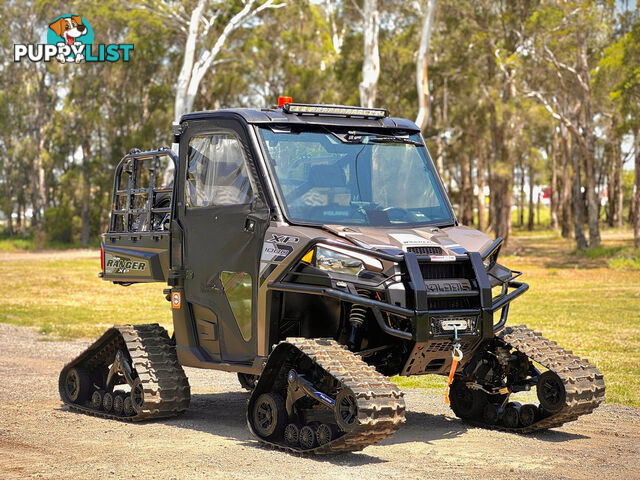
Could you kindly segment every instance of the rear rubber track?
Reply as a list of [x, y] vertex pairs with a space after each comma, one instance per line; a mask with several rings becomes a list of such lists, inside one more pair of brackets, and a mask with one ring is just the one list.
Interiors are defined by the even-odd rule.
[[[175, 416], [181, 414], [188, 408], [190, 400], [190, 387], [182, 366], [179, 364], [174, 346], [165, 329], [157, 324], [146, 324], [144, 325], [118, 325], [108, 330], [84, 352], [62, 369], [59, 381], [59, 390], [62, 401], [73, 410], [104, 418], [134, 422]], [[79, 366], [89, 371], [107, 367], [112, 363], [117, 351], [124, 347], [128, 351], [135, 374], [143, 382], [144, 402], [135, 414], [129, 416], [110, 413], [90, 407], [88, 401], [81, 404], [70, 402], [65, 392], [64, 383], [67, 371], [71, 368]]]

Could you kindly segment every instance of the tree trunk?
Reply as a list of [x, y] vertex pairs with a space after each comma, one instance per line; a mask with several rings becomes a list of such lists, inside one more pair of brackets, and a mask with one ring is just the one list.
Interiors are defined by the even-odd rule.
[[33, 112], [33, 119], [34, 137], [37, 149], [33, 163], [33, 168], [31, 177], [32, 189], [32, 224], [37, 231], [42, 231], [43, 226], [42, 221], [43, 212], [46, 205], [46, 196], [45, 173], [43, 162], [43, 156], [46, 138], [44, 132], [46, 125], [45, 119], [46, 119], [45, 111], [47, 99], [47, 86], [45, 81], [46, 71], [43, 71], [37, 80], [35, 96], [36, 99]]
[[460, 211], [461, 223], [465, 225], [473, 225], [473, 191], [471, 171], [471, 160], [469, 154], [464, 154], [462, 159], [461, 172], [460, 206]]
[[14, 235], [13, 219], [12, 217], [13, 211], [13, 207], [12, 207], [7, 216], [7, 233], [10, 237]]
[[584, 251], [587, 247], [587, 243], [584, 231], [584, 202], [581, 190], [582, 190], [581, 179], [581, 164], [578, 150], [575, 145], [572, 145], [571, 154], [573, 169], [573, 205], [574, 227], [574, 231], [577, 248]]
[[[614, 199], [610, 199], [609, 201], [613, 201], [615, 208], [614, 221], [616, 229], [622, 229], [623, 225], [623, 205], [624, 201], [623, 180], [623, 165], [621, 151], [620, 141], [616, 139], [616, 145], [615, 145], [613, 162], [615, 167], [615, 184], [616, 186], [614, 194]], [[609, 195], [611, 196], [611, 191]]]
[[635, 205], [634, 232], [634, 244], [635, 248], [640, 248], [640, 138], [637, 131], [635, 134], [635, 172], [634, 191], [633, 202]]
[[363, 9], [364, 58], [362, 69], [362, 81], [359, 86], [361, 106], [371, 108], [375, 106], [377, 90], [377, 84], [380, 73], [380, 63], [378, 42], [379, 28], [379, 13], [377, 0], [364, 0]]
[[534, 192], [534, 187], [535, 175], [533, 166], [531, 160], [529, 160], [528, 171], [529, 169], [529, 198], [528, 205], [529, 203], [528, 218], [528, 223], [527, 228], [530, 232], [534, 230]]
[[206, 1], [198, 0], [198, 3], [192, 13], [189, 23], [189, 27], [185, 44], [185, 53], [176, 88], [176, 95], [174, 107], [174, 122], [179, 122], [181, 115], [191, 111], [201, 82], [205, 75], [216, 62], [230, 35], [263, 10], [270, 8], [280, 8], [286, 4], [280, 4], [274, 5], [274, 0], [268, 0], [257, 7], [254, 0], [247, 0], [242, 10], [231, 17], [212, 47], [208, 49], [201, 49], [197, 60], [195, 60], [195, 54], [198, 49], [199, 26]]
[[558, 189], [559, 186], [558, 181], [558, 173], [557, 169], [558, 161], [558, 130], [554, 129], [550, 152], [551, 180], [550, 191], [551, 189], [550, 200], [550, 225], [551, 229], [557, 232], [559, 229], [559, 201], [560, 197]]
[[578, 52], [578, 66], [585, 85], [582, 90], [582, 106], [584, 118], [584, 122], [582, 126], [582, 134], [584, 138], [584, 159], [586, 182], [587, 210], [588, 217], [589, 239], [589, 247], [599, 246], [601, 242], [599, 227], [599, 218], [600, 204], [596, 189], [595, 154], [595, 139], [593, 121], [593, 117], [591, 107], [592, 102], [590, 84], [590, 74], [587, 53], [587, 43], [585, 37], [587, 32], [578, 29], [577, 36], [578, 45], [580, 45]]
[[561, 234], [563, 238], [570, 238], [572, 229], [572, 177], [570, 172], [571, 166], [571, 157], [569, 147], [568, 132], [564, 125], [560, 124], [560, 135], [563, 157], [563, 169], [561, 203], [562, 205], [562, 215]]
[[82, 146], [83, 159], [82, 170], [82, 181], [81, 204], [81, 221], [82, 225], [81, 232], [81, 242], [84, 247], [88, 244], [90, 237], [90, 223], [91, 201], [91, 186], [90, 163], [90, 148], [89, 144], [85, 143]]
[[436, 0], [427, 0], [426, 14], [423, 23], [419, 48], [416, 67], [416, 85], [418, 94], [419, 108], [415, 123], [417, 124], [420, 129], [424, 131], [429, 122], [430, 108], [430, 101], [428, 81], [428, 54], [433, 23], [433, 19], [436, 6]]
[[179, 123], [181, 115], [187, 112], [186, 106], [187, 102], [187, 92], [191, 79], [194, 61], [199, 28], [203, 10], [206, 2], [205, 0], [198, 0], [198, 3], [192, 12], [188, 28], [182, 67], [180, 71], [176, 87], [176, 94], [174, 106], [174, 123]]
[[524, 226], [524, 199], [526, 194], [524, 190], [525, 186], [525, 172], [523, 163], [521, 160], [520, 165], [520, 174], [518, 196], [518, 227], [521, 228]]
[[482, 145], [480, 140], [478, 140], [477, 145], [477, 164], [476, 162], [477, 178], [476, 182], [478, 189], [477, 197], [478, 213], [478, 228], [480, 231], [484, 231], [487, 225], [486, 216], [485, 199], [484, 190], [486, 185], [485, 178], [485, 164], [484, 153], [481, 147]]

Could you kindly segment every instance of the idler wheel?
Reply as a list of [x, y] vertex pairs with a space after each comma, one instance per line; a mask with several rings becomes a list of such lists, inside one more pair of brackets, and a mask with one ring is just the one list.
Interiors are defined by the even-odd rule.
[[83, 369], [79, 367], [71, 368], [66, 374], [64, 387], [68, 400], [74, 403], [84, 403], [89, 397], [89, 393], [91, 386], [91, 381], [87, 372]]
[[129, 395], [124, 398], [123, 407], [123, 411], [125, 416], [131, 416], [136, 413], [135, 412], [135, 411], [132, 404], [131, 396]]
[[316, 436], [314, 430], [308, 425], [303, 427], [300, 431], [299, 440], [301, 447], [306, 450], [312, 449], [315, 445], [316, 441]]
[[491, 403], [486, 403], [483, 413], [483, 421], [490, 425], [494, 425], [498, 423], [502, 416], [503, 410], [500, 405]]
[[538, 410], [537, 406], [530, 404], [524, 404], [520, 409], [519, 415], [520, 419], [520, 425], [523, 427], [527, 427], [531, 425], [535, 422]]
[[103, 396], [104, 392], [100, 390], [97, 390], [93, 392], [91, 399], [91, 407], [96, 410], [100, 410], [102, 408]]
[[135, 413], [141, 413], [144, 402], [144, 387], [139, 377], [135, 379], [135, 380], [132, 386], [130, 395], [133, 409], [134, 409]]
[[249, 391], [253, 390], [258, 382], [259, 376], [251, 374], [239, 373], [237, 375], [240, 383], [243, 388]]
[[316, 432], [315, 431], [318, 445], [324, 445], [330, 442], [333, 438], [333, 430], [330, 425], [323, 423], [317, 427]]
[[503, 416], [503, 423], [505, 427], [510, 428], [517, 428], [519, 425], [519, 420], [520, 404], [516, 402], [508, 403], [505, 408]]
[[479, 419], [483, 414], [487, 401], [486, 394], [480, 390], [472, 389], [466, 386], [464, 382], [458, 380], [454, 380], [450, 388], [450, 405], [455, 414], [460, 418], [471, 419]]
[[566, 393], [564, 385], [561, 379], [555, 372], [548, 370], [539, 376], [537, 384], [537, 396], [543, 409], [551, 413], [555, 413], [561, 410], [566, 405]]
[[286, 443], [291, 446], [298, 446], [299, 442], [300, 427], [296, 424], [290, 422], [285, 428], [283, 436]]
[[113, 407], [114, 399], [113, 394], [109, 392], [108, 392], [104, 394], [102, 404], [103, 408], [106, 412], [110, 412], [111, 411]]
[[117, 394], [114, 396], [113, 403], [113, 409], [114, 413], [121, 416], [124, 410], [124, 396], [121, 394]]
[[335, 402], [335, 411], [334, 411], [336, 422], [343, 431], [348, 432], [353, 429], [357, 422], [358, 411], [356, 398], [354, 393], [348, 388], [343, 388], [336, 397]]
[[252, 420], [253, 426], [257, 433], [263, 438], [278, 437], [280, 436], [286, 424], [287, 418], [285, 403], [281, 396], [273, 392], [269, 392], [259, 396], [255, 402], [252, 411]]

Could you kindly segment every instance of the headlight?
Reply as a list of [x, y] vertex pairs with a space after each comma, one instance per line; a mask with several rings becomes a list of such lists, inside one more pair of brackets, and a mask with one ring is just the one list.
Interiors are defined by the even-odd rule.
[[356, 275], [365, 268], [362, 261], [344, 254], [320, 247], [316, 249], [315, 262], [316, 267], [322, 270], [332, 271], [338, 273], [344, 273]]
[[357, 275], [364, 270], [379, 272], [383, 272], [383, 264], [378, 260], [369, 256], [338, 247], [319, 244], [302, 257], [302, 261], [322, 270], [345, 274]]
[[495, 265], [496, 264], [499, 253], [499, 249], [496, 250], [496, 251], [483, 260], [483, 263], [487, 271], [491, 270]]

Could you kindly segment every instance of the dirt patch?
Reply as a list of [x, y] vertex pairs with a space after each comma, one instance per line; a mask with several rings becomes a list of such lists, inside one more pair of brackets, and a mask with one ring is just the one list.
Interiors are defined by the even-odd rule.
[[5, 479], [26, 478], [74, 479], [119, 478], [156, 479], [215, 478], [281, 478], [287, 474], [298, 478], [363, 479], [388, 478], [392, 479], [457, 477], [462, 478], [636, 478], [640, 467], [640, 410], [616, 405], [603, 405], [593, 414], [554, 430], [526, 436], [484, 430], [468, 426], [454, 417], [439, 395], [427, 394], [418, 390], [406, 391], [407, 423], [390, 439], [357, 453], [330, 457], [308, 457], [292, 455], [262, 447], [248, 432], [245, 421], [245, 406], [249, 395], [239, 387], [234, 374], [186, 368], [192, 387], [192, 401], [190, 411], [178, 418], [141, 424], [129, 424], [96, 418], [72, 412], [61, 406], [57, 391], [57, 379], [60, 368], [88, 344], [84, 342], [40, 342], [38, 334], [29, 329], [0, 324], [0, 462], [0, 477]]
[[67, 249], [65, 250], [42, 250], [30, 251], [8, 252], [0, 252], [0, 261], [13, 261], [36, 260], [68, 260], [80, 258], [100, 258], [100, 253], [99, 249]]

